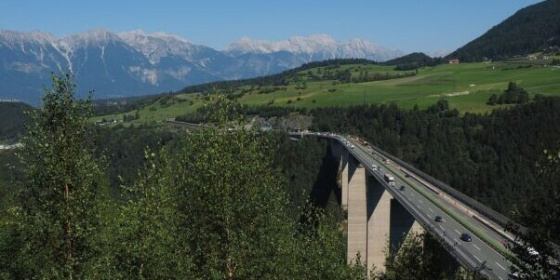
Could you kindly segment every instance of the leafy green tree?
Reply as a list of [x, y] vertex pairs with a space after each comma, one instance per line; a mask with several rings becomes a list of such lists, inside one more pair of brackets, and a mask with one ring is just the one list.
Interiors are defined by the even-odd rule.
[[[516, 234], [516, 243], [510, 245], [510, 247], [517, 257], [519, 261], [517, 266], [512, 267], [513, 271], [517, 271], [519, 275], [520, 279], [558, 279], [560, 276], [560, 266], [558, 262], [560, 251], [560, 247], [554, 243], [560, 230], [560, 187], [556, 186], [539, 191], [531, 200], [528, 207], [528, 212], [526, 216], [523, 220], [528, 229], [524, 230], [510, 224], [509, 230]], [[557, 152], [551, 152], [545, 149], [545, 157], [539, 161], [540, 177], [543, 180], [549, 180], [557, 183], [560, 178], [560, 148]]]
[[496, 94], [492, 94], [488, 100], [487, 103], [489, 105], [495, 105], [497, 103], [498, 99], [498, 98]]
[[6, 228], [13, 240], [11, 262], [5, 274], [15, 278], [36, 278], [49, 279], [54, 278], [79, 279], [86, 278], [93, 268], [92, 264], [99, 255], [99, 237], [103, 231], [103, 197], [106, 191], [106, 184], [102, 177], [103, 171], [92, 157], [91, 138], [88, 128], [88, 119], [91, 114], [92, 103], [90, 98], [83, 100], [76, 99], [74, 95], [75, 86], [72, 82], [70, 74], [59, 77], [52, 75], [52, 88], [45, 90], [42, 109], [30, 113], [31, 120], [23, 139], [24, 147], [21, 154], [22, 161], [25, 166], [28, 180], [23, 187], [17, 205], [11, 208]]
[[529, 102], [529, 95], [527, 91], [520, 87], [514, 82], [509, 82], [508, 87], [505, 91], [498, 96], [492, 95], [487, 103], [488, 105], [503, 104], [523, 104]]
[[427, 233], [421, 234], [409, 233], [397, 253], [387, 250], [386, 267], [386, 272], [375, 276], [381, 280], [403, 279], [418, 280], [424, 279], [427, 280], [436, 279], [477, 280], [488, 279], [477, 272], [473, 272], [462, 269], [448, 269], [449, 264], [447, 259], [441, 257], [442, 254], [446, 254], [445, 249], [434, 239]]
[[355, 263], [349, 265], [346, 261], [346, 236], [342, 229], [331, 216], [316, 208], [310, 207], [303, 213], [306, 221], [302, 223], [297, 235], [297, 245], [296, 250], [297, 262], [295, 263], [296, 273], [289, 279], [364, 279], [366, 275], [365, 265], [358, 255]]
[[191, 262], [189, 258], [189, 252], [184, 250], [178, 240], [182, 233], [177, 230], [178, 224], [178, 216], [173, 187], [168, 184], [169, 175], [166, 168], [166, 157], [156, 157], [156, 153], [145, 152], [146, 166], [139, 174], [139, 178], [134, 185], [124, 188], [124, 197], [128, 198], [119, 208], [118, 215], [113, 224], [108, 244], [104, 266], [101, 272], [105, 278], [120, 279], [170, 279], [175, 278], [188, 279]]
[[[348, 275], [350, 269], [346, 264], [342, 251], [337, 251], [340, 247], [339, 238], [326, 240], [333, 234], [340, 237], [336, 232], [327, 231], [330, 227], [318, 228], [313, 236], [301, 234], [298, 225], [291, 214], [287, 195], [282, 185], [281, 173], [273, 164], [274, 157], [273, 146], [276, 142], [271, 140], [275, 135], [259, 135], [254, 131], [242, 130], [242, 117], [239, 104], [220, 95], [212, 95], [212, 110], [208, 110], [208, 118], [214, 125], [212, 129], [198, 131], [188, 135], [166, 154], [169, 158], [169, 180], [166, 184], [177, 189], [176, 201], [181, 222], [176, 229], [183, 234], [179, 238], [190, 253], [194, 264], [190, 277], [198, 279], [322, 279], [321, 275]], [[320, 259], [327, 254], [338, 260], [335, 264], [329, 263], [329, 271], [324, 261], [320, 266]]]
[[219, 278], [238, 279], [273, 278], [288, 272], [284, 270], [286, 263], [292, 263], [293, 227], [290, 223], [285, 209], [287, 201], [278, 179], [278, 173], [271, 168], [271, 157], [268, 156], [267, 143], [263, 138], [258, 138], [255, 133], [237, 129], [241, 124], [238, 118], [238, 104], [216, 94], [209, 118], [216, 124], [216, 128], [202, 131], [196, 134], [189, 134], [172, 154], [171, 171], [174, 175], [170, 183], [178, 189], [177, 201], [183, 222], [178, 228], [183, 234], [183, 241], [192, 253], [196, 268], [193, 272], [194, 278], [209, 279]]

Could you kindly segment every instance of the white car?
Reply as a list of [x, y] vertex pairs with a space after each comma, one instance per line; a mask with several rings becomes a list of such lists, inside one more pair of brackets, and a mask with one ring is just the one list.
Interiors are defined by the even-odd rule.
[[537, 256], [540, 254], [532, 247], [528, 247], [530, 248], [527, 248], [528, 253], [532, 256]]

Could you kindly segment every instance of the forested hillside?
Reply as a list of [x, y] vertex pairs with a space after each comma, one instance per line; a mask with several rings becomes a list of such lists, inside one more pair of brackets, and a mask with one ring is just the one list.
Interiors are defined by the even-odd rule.
[[16, 141], [18, 137], [23, 133], [24, 129], [24, 122], [28, 119], [24, 112], [32, 109], [33, 108], [26, 104], [17, 102], [0, 102], [0, 143], [3, 141], [11, 142]]
[[315, 117], [314, 129], [321, 131], [334, 131], [359, 135], [369, 140], [383, 149], [413, 164], [417, 167], [476, 199], [507, 215], [511, 215], [514, 210], [523, 209], [528, 197], [535, 195], [541, 189], [555, 187], [560, 182], [544, 181], [538, 179], [536, 161], [544, 156], [544, 150], [555, 149], [560, 139], [560, 98], [538, 98], [533, 103], [495, 111], [486, 115], [467, 114], [461, 117], [456, 110], [449, 110], [446, 102], [442, 101], [426, 110], [401, 110], [395, 105], [378, 105], [350, 107], [346, 109], [336, 108], [315, 109], [310, 113]]
[[547, 0], [542, 2], [522, 9], [501, 23], [493, 27], [480, 37], [472, 41], [448, 55], [448, 58], [458, 58], [462, 61], [469, 62], [487, 59], [499, 60], [511, 57], [517, 55], [525, 55], [546, 50], [557, 52], [560, 45], [560, 8], [560, 0]]

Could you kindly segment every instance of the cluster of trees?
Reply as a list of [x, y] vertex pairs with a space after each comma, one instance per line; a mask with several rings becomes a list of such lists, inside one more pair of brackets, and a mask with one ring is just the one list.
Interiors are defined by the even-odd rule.
[[102, 115], [115, 114], [127, 112], [134, 110], [137, 110], [154, 103], [159, 99], [168, 96], [172, 93], [160, 93], [162, 94], [157, 94], [145, 96], [130, 97], [114, 99], [105, 99], [93, 101], [93, 109], [94, 115]]
[[[160, 150], [145, 149], [142, 166], [134, 180], [122, 183], [119, 199], [112, 197], [105, 171], [105, 161], [95, 155], [88, 118], [91, 114], [91, 102], [73, 99], [73, 85], [67, 77], [53, 78], [53, 89], [46, 93], [43, 108], [34, 115], [24, 140], [25, 146], [21, 154], [27, 178], [13, 195], [13, 200], [0, 219], [0, 278], [6, 279], [48, 278], [85, 279], [175, 278], [188, 279], [360, 279], [365, 273], [361, 266], [346, 266], [342, 231], [321, 212], [300, 210], [306, 215], [305, 224], [294, 219], [295, 213], [289, 202], [290, 198], [283, 186], [282, 173], [274, 166], [276, 137], [261, 137], [252, 132], [228, 130], [239, 109], [221, 96], [209, 117], [222, 126], [194, 134], [181, 134], [172, 145]], [[306, 205], [300, 197], [300, 205]]]
[[[361, 66], [354, 67], [350, 67], [343, 69], [337, 64], [318, 68], [314, 71], [301, 72], [291, 80], [289, 82], [296, 84], [296, 89], [305, 89], [307, 86], [306, 81], [328, 81], [333, 80], [342, 83], [358, 83], [382, 80], [386, 80], [412, 76], [416, 75], [416, 72], [398, 72], [394, 74], [388, 72], [382, 73], [374, 72], [376, 73], [370, 73], [367, 69], [362, 69]], [[358, 72], [357, 76], [352, 72]]]
[[361, 71], [358, 77], [353, 76], [350, 69], [347, 69], [343, 71], [338, 71], [333, 75], [327, 75], [323, 74], [323, 78], [327, 80], [336, 80], [343, 83], [360, 83], [374, 81], [387, 80], [406, 77], [415, 76], [417, 72], [399, 72], [395, 74], [391, 74], [387, 71], [385, 74], [377, 73], [370, 74], [366, 71]]
[[31, 111], [34, 109], [32, 107], [26, 104], [18, 102], [0, 102], [0, 143], [3, 141], [9, 142], [13, 142], [17, 140], [23, 133], [24, 127], [23, 125], [27, 118], [25, 111]]
[[367, 65], [372, 64], [376, 64], [376, 62], [364, 59], [332, 59], [316, 62], [312, 62], [304, 64], [302, 66], [295, 68], [276, 74], [260, 77], [245, 79], [226, 81], [221, 81], [192, 86], [187, 87], [180, 91], [180, 93], [194, 93], [198, 92], [207, 93], [211, 93], [217, 90], [227, 93], [244, 85], [250, 85], [263, 87], [268, 86], [285, 86], [289, 84], [289, 81], [297, 78], [299, 72], [319, 67], [337, 67], [341, 65], [356, 64], [362, 64]]
[[425, 66], [435, 66], [441, 64], [445, 62], [442, 57], [433, 58], [423, 53], [416, 52], [397, 58], [384, 62], [385, 65], [395, 65], [395, 70], [400, 71], [404, 71], [415, 70]]
[[490, 97], [487, 102], [488, 105], [505, 104], [523, 104], [529, 102], [529, 94], [526, 90], [519, 86], [514, 82], [509, 82], [508, 87], [504, 92], [499, 95], [493, 94]]

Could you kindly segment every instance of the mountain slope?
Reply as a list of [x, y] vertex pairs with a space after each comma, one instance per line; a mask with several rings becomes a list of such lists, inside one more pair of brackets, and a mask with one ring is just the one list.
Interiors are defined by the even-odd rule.
[[292, 38], [288, 41], [273, 42], [255, 41], [244, 39], [232, 45], [225, 51], [218, 51], [208, 47], [194, 44], [185, 39], [175, 35], [163, 33], [146, 34], [139, 30], [115, 34], [105, 30], [93, 30], [58, 39], [49, 34], [38, 32], [25, 33], [6, 30], [0, 30], [0, 99], [15, 99], [37, 104], [41, 95], [43, 86], [50, 84], [49, 78], [50, 74], [70, 70], [75, 74], [78, 93], [85, 93], [95, 89], [95, 98], [107, 98], [158, 93], [178, 90], [186, 86], [221, 80], [241, 79], [277, 73], [309, 62], [323, 60], [329, 58], [350, 57], [373, 58], [381, 61], [401, 54], [363, 40], [353, 40], [346, 42], [341, 42], [324, 35]]
[[523, 8], [501, 23], [487, 31], [486, 33], [450, 54], [447, 58], [458, 58], [462, 61], [480, 61], [485, 58], [492, 59], [502, 59], [518, 55], [524, 55], [546, 49], [551, 47], [557, 49], [560, 44], [560, 0], [549, 0]]

